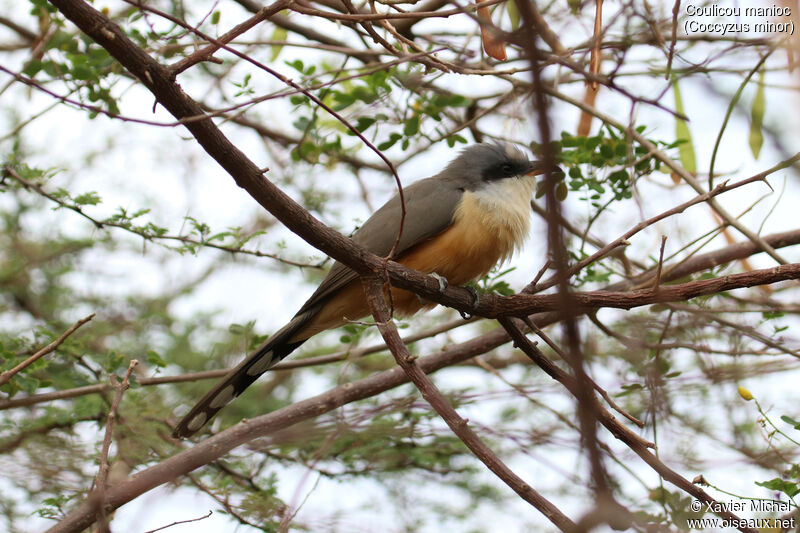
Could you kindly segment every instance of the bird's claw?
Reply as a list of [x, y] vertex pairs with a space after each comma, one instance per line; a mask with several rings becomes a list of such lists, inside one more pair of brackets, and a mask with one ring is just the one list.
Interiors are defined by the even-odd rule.
[[[447, 280], [445, 277], [438, 274], [434, 272], [435, 273], [427, 274], [435, 279], [436, 279], [439, 285], [439, 292], [442, 293], [446, 290], [449, 285]], [[428, 303], [426, 300], [419, 295], [417, 295], [419, 302], [424, 305]]]
[[[470, 292], [472, 296], [472, 300], [471, 311], [473, 312], [477, 310], [479, 305], [479, 298], [480, 294], [474, 287], [470, 286], [466, 286], [465, 289]], [[473, 315], [469, 313], [459, 310], [461, 317], [465, 320], [470, 319]]]
[[439, 291], [440, 293], [444, 292], [447, 288], [449, 284], [446, 278], [434, 272], [428, 275], [430, 276], [437, 280], [439, 284]]

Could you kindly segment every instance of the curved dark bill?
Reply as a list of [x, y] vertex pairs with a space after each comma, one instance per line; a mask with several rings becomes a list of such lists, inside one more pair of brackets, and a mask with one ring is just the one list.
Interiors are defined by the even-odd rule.
[[[541, 161], [529, 161], [528, 169], [525, 174], [531, 176], [541, 175], [546, 173], [547, 169], [546, 165]], [[555, 177], [564, 176], [564, 172], [561, 168], [557, 166], [551, 167], [551, 171]]]

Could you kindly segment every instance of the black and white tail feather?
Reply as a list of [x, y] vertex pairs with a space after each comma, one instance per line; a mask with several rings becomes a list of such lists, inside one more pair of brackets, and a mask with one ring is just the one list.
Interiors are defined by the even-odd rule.
[[182, 419], [173, 431], [173, 438], [185, 438], [192, 435], [206, 424], [216, 413], [233, 400], [262, 375], [304, 343], [305, 340], [290, 342], [291, 338], [312, 319], [318, 310], [314, 309], [298, 313], [287, 325], [272, 336], [256, 351], [234, 368], [209, 391]]

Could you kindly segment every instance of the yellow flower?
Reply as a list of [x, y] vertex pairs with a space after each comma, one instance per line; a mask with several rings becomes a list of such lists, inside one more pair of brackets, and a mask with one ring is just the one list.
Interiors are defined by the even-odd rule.
[[747, 389], [741, 386], [738, 387], [738, 392], [739, 394], [744, 400], [748, 401], [753, 400], [753, 396], [751, 392]]

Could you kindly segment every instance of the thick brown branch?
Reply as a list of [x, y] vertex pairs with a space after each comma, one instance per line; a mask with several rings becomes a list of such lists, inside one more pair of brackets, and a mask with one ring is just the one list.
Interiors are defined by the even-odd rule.
[[442, 418], [461, 441], [494, 473], [514, 491], [538, 510], [562, 531], [572, 530], [576, 525], [554, 505], [513, 472], [480, 438], [469, 426], [467, 420], [463, 419], [449, 403], [417, 364], [416, 357], [412, 356], [403, 342], [390, 315], [384, 296], [382, 280], [378, 276], [367, 279], [362, 278], [368, 303], [379, 330], [398, 364], [427, 401]]
[[[715, 294], [730, 290], [774, 283], [781, 281], [800, 279], [800, 263], [793, 263], [767, 269], [757, 270], [705, 280], [694, 281], [676, 285], [661, 285], [656, 293], [650, 288], [627, 292], [597, 291], [571, 294], [573, 304], [582, 312], [605, 307], [627, 309], [655, 303], [671, 302], [688, 300], [699, 296]], [[497, 296], [482, 297], [475, 314], [491, 318], [501, 316], [523, 316], [539, 312], [561, 309], [558, 295], [529, 295], [519, 294], [507, 297]]]
[[[152, 489], [203, 466], [223, 456], [236, 447], [306, 420], [312, 419], [346, 404], [374, 396], [408, 382], [408, 378], [400, 368], [394, 368], [355, 382], [348, 383], [311, 398], [244, 422], [205, 440], [109, 488], [105, 496], [107, 513]], [[508, 337], [501, 329], [418, 360], [419, 368], [428, 373], [465, 361], [508, 341]], [[80, 532], [94, 521], [94, 509], [91, 504], [85, 503], [48, 531], [52, 533]]]
[[[289, 228], [307, 241], [329, 255], [361, 273], [379, 270], [384, 263], [381, 259], [361, 249], [337, 232], [325, 226], [263, 176], [261, 169], [223, 135], [210, 118], [190, 121], [184, 124], [205, 150], [231, 175], [239, 186], [243, 188], [265, 208]], [[77, 0], [52, 0], [53, 4], [69, 19], [105, 49], [147, 87], [161, 104], [178, 119], [203, 116], [204, 112], [198, 104], [184, 93], [174, 80], [170, 70], [157, 62], [128, 38], [119, 27], [87, 3]]]
[[[402, 369], [398, 368], [372, 375], [368, 378], [341, 386], [314, 397], [232, 427], [110, 488], [106, 495], [108, 510], [118, 507], [144, 493], [208, 463], [226, 454], [231, 450], [254, 439], [318, 416], [348, 403], [371, 397], [396, 387], [408, 381]], [[509, 335], [501, 328], [464, 343], [449, 347], [439, 353], [418, 359], [418, 364], [423, 371], [428, 373], [462, 362], [499, 346], [509, 341]], [[708, 495], [661, 463], [631, 431], [617, 422], [606, 427], [618, 438], [624, 442], [637, 442], [632, 447], [646, 462], [655, 468], [670, 482], [705, 501], [709, 501]], [[57, 532], [77, 532], [91, 524], [94, 516], [91, 506], [87, 504], [76, 510], [50, 531]], [[560, 320], [561, 314], [552, 312], [537, 315], [533, 318], [540, 328]], [[703, 260], [695, 262], [703, 265]], [[606, 419], [601, 415], [601, 423]]]

